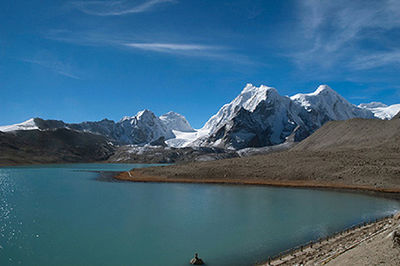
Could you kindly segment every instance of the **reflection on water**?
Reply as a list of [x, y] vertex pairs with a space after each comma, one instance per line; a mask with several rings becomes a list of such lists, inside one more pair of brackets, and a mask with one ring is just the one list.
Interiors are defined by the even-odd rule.
[[108, 172], [100, 175], [95, 171], [125, 171], [135, 166], [127, 164], [76, 164], [9, 168], [0, 168], [0, 265], [175, 265], [186, 265], [195, 252], [199, 252], [208, 265], [250, 265], [280, 251], [326, 235], [357, 223], [389, 214], [400, 209], [400, 203], [392, 200], [356, 194], [314, 190], [244, 186], [189, 184], [160, 184], [117, 182], [98, 182], [94, 180], [109, 180]]
[[15, 191], [15, 187], [14, 180], [9, 177], [8, 171], [0, 171], [0, 232], [2, 239], [6, 239], [9, 242], [14, 237], [18, 230], [13, 222], [13, 218], [15, 218], [14, 209], [12, 203], [8, 201], [12, 195]]
[[[19, 221], [15, 213], [15, 208], [14, 204], [11, 200], [15, 191], [15, 180], [8, 175], [10, 171], [4, 170], [0, 170], [0, 253], [3, 258], [4, 249], [7, 247], [13, 247], [17, 243], [21, 243], [23, 242], [21, 229], [22, 221]], [[7, 261], [14, 264], [14, 262], [10, 256]], [[19, 246], [17, 247], [20, 249], [23, 247]]]

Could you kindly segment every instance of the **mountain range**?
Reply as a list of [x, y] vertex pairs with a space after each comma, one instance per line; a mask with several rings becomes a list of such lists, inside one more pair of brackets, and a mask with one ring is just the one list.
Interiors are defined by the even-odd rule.
[[191, 182], [214, 183], [257, 184], [280, 186], [341, 188], [364, 189], [382, 192], [394, 192], [399, 193], [400, 189], [400, 118], [396, 116], [390, 120], [356, 118], [343, 121], [329, 121], [307, 138], [288, 149], [250, 157], [225, 159], [217, 161], [197, 162], [170, 165], [165, 167], [153, 167], [138, 169], [129, 173], [121, 174], [120, 179], [125, 180], [140, 180], [150, 182]]
[[169, 112], [159, 117], [149, 110], [140, 111], [134, 116], [126, 116], [117, 122], [106, 119], [94, 122], [68, 123], [58, 120], [45, 120], [41, 118], [32, 118], [22, 123], [8, 126], [0, 126], [0, 132], [12, 132], [22, 130], [30, 130], [49, 131], [62, 128], [78, 132], [90, 133], [103, 136], [115, 145], [166, 145], [174, 148], [193, 147], [210, 147], [235, 150], [251, 147], [271, 146], [284, 143], [288, 141], [300, 141], [309, 136], [328, 121], [337, 120], [345, 120], [353, 118], [380, 119], [392, 119], [400, 110], [400, 104], [388, 106], [381, 103], [374, 102], [357, 106], [353, 105], [328, 86], [324, 85], [319, 86], [315, 92], [307, 94], [297, 94], [291, 97], [280, 95], [275, 88], [262, 85], [258, 87], [248, 83], [240, 94], [232, 101], [225, 105], [198, 130], [193, 129], [184, 116], [174, 112]]

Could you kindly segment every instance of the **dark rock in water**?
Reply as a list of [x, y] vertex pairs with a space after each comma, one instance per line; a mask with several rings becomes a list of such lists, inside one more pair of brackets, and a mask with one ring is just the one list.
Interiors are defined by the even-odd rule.
[[203, 260], [198, 257], [198, 253], [195, 253], [194, 258], [191, 259], [190, 264], [195, 265], [204, 265], [204, 264]]

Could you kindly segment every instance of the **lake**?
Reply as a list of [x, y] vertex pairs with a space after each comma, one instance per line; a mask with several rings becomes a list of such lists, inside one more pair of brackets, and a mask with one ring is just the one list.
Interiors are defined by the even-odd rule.
[[0, 265], [169, 265], [173, 266], [187, 265], [195, 252], [209, 265], [251, 265], [288, 248], [322, 237], [355, 224], [391, 214], [400, 210], [400, 203], [394, 200], [353, 193], [318, 190], [253, 186], [195, 184], [113, 182], [94, 171], [124, 171], [136, 167], [143, 167], [147, 165], [119, 164], [70, 164], [56, 165], [0, 168]]

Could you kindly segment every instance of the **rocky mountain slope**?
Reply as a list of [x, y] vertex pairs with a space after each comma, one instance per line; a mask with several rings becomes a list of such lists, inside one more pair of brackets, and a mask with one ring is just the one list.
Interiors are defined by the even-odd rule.
[[173, 130], [189, 131], [193, 131], [190, 125], [184, 117], [176, 113], [170, 112], [164, 115], [159, 118], [152, 112], [148, 110], [144, 110], [139, 112], [134, 116], [129, 117], [127, 116], [116, 122], [106, 119], [100, 121], [76, 123], [68, 123], [58, 120], [46, 120], [39, 118], [34, 118], [20, 124], [0, 127], [0, 131], [7, 132], [18, 130], [31, 130], [35, 129], [44, 130], [49, 130], [61, 128], [65, 128], [83, 132], [88, 132], [104, 136], [115, 143], [123, 145], [126, 144], [147, 144], [157, 140], [162, 137], [166, 139], [170, 139], [175, 137]]
[[59, 128], [64, 128], [101, 135], [119, 145], [138, 145], [142, 146], [152, 143], [165, 143], [172, 148], [195, 147], [210, 147], [237, 150], [245, 148], [254, 148], [279, 145], [288, 142], [298, 142], [309, 136], [328, 121], [337, 120], [345, 120], [355, 118], [371, 118], [388, 119], [393, 117], [400, 109], [400, 105], [387, 106], [381, 103], [362, 104], [357, 106], [350, 103], [327, 85], [320, 85], [315, 92], [306, 94], [297, 94], [291, 97], [280, 95], [276, 89], [262, 85], [258, 87], [248, 84], [231, 103], [226, 104], [198, 130], [194, 130], [184, 116], [173, 112], [169, 112], [159, 117], [148, 110], [139, 111], [135, 116], [127, 116], [116, 122], [105, 119], [100, 121], [77, 123], [67, 123], [55, 120], [32, 119], [20, 124], [0, 127], [0, 131], [8, 132], [18, 130], [49, 130]]
[[[326, 123], [310, 137], [304, 140], [292, 149], [286, 151], [243, 158], [238, 158], [207, 162], [200, 162], [154, 168], [149, 168], [131, 172], [132, 180], [167, 182], [212, 182], [262, 184], [286, 186], [329, 187], [366, 189], [378, 191], [400, 192], [400, 120], [381, 121], [374, 119], [353, 119], [348, 121], [338, 121]], [[130, 176], [122, 175], [121, 179], [130, 180]]]
[[230, 103], [223, 106], [205, 125], [202, 129], [208, 133], [193, 141], [192, 145], [220, 147], [238, 149], [249, 147], [258, 147], [276, 145], [285, 142], [290, 135], [294, 135], [294, 141], [300, 141], [310, 135], [328, 121], [335, 120], [344, 120], [354, 118], [374, 118], [373, 113], [369, 110], [355, 106], [346, 100], [327, 85], [321, 85], [315, 92], [308, 94], [297, 94], [291, 97], [281, 96], [274, 88], [263, 86], [258, 87], [248, 84], [239, 95]]
[[116, 151], [108, 160], [108, 162], [115, 163], [178, 163], [194, 161], [208, 161], [231, 158], [240, 156], [234, 151], [229, 151], [217, 148], [197, 147], [174, 148], [170, 147], [156, 146], [147, 145], [143, 146], [131, 145], [123, 145], [125, 146], [118, 147]]
[[115, 148], [104, 136], [83, 132], [79, 132], [63, 128], [43, 131], [37, 129], [33, 130], [22, 130], [10, 132], [0, 132], [0, 164], [8, 164], [6, 165], [21, 164], [54, 163], [88, 162], [103, 161], [108, 159], [114, 152]]
[[193, 132], [195, 131], [191, 126], [184, 116], [181, 115], [172, 111], [169, 112], [159, 117], [166, 127], [174, 131], [189, 132]]

